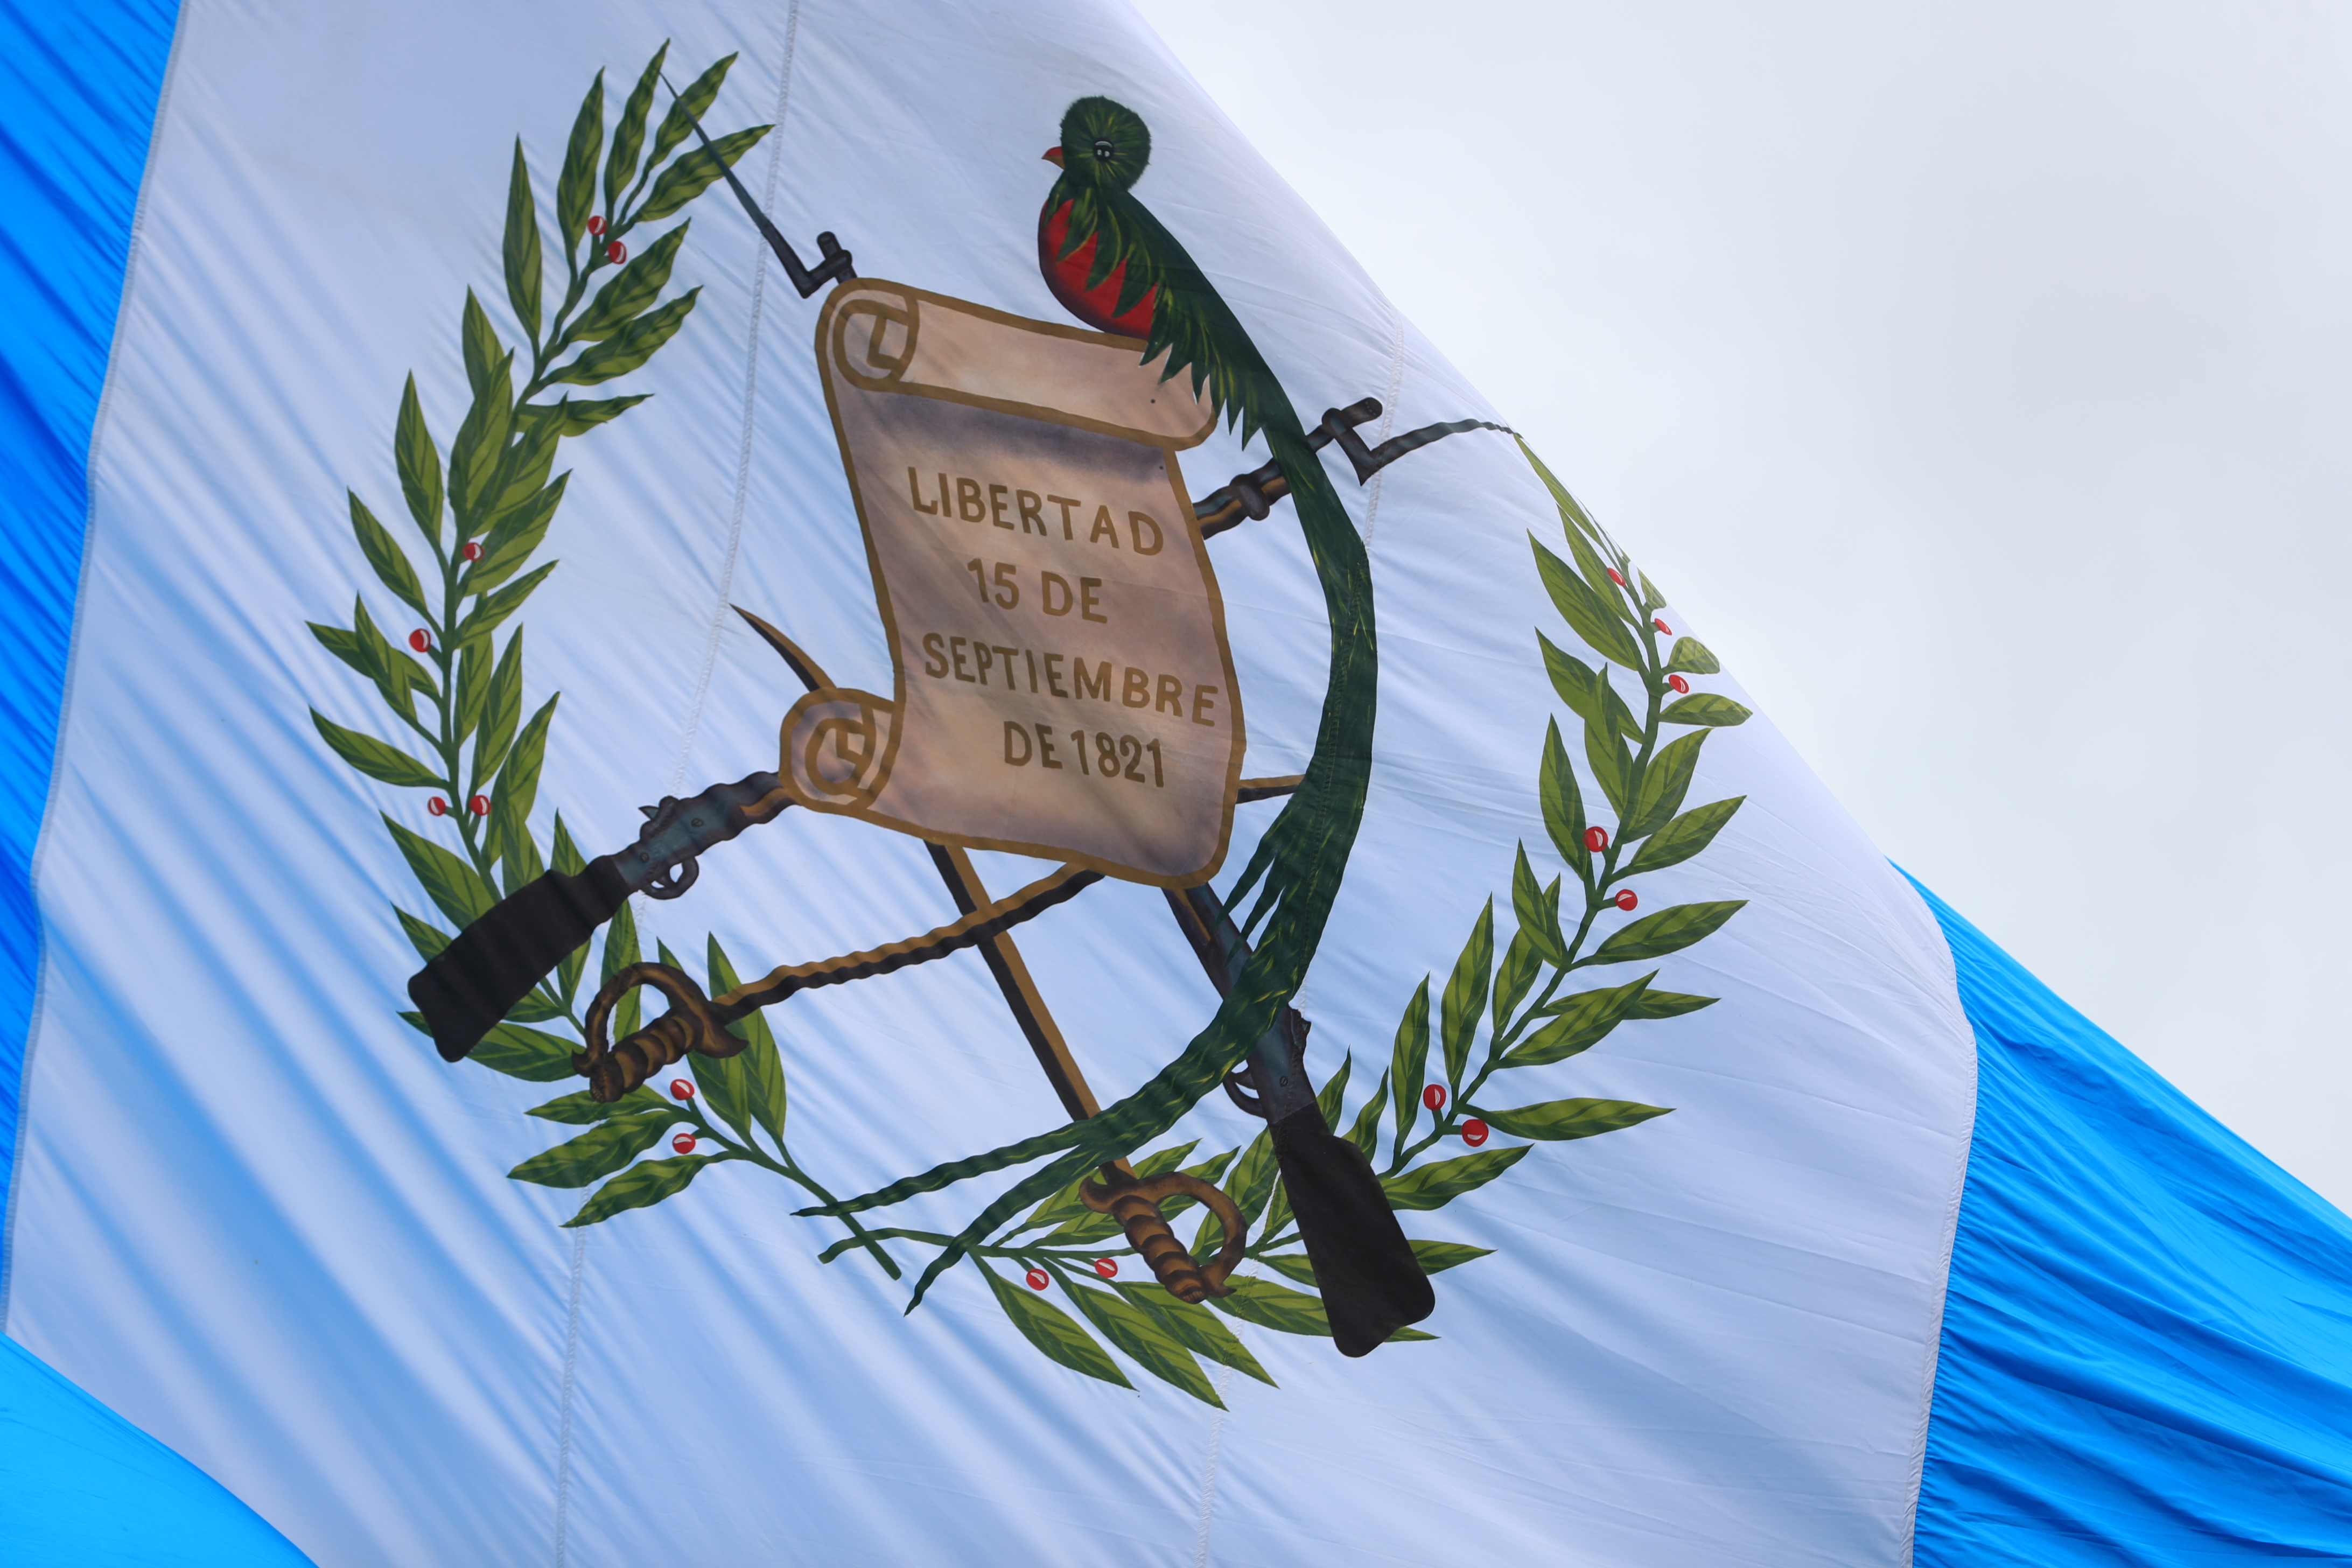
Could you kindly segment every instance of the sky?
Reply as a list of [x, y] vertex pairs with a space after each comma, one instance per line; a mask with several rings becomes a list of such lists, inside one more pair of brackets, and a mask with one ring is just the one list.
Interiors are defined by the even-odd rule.
[[2352, 936], [2352, 838], [2342, 806], [2352, 693], [2345, 614], [2352, 554], [2352, 7], [2272, 3], [1740, 4], [1142, 0], [1142, 13], [1412, 321], [1471, 376], [1654, 578], [1886, 852], [2222, 1121], [2333, 1202], [2352, 1208], [2352, 1026], [2339, 999]]

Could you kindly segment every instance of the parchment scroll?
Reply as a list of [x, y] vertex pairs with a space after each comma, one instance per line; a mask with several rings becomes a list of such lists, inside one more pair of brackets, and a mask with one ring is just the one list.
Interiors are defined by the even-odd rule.
[[937, 840], [1076, 861], [1120, 878], [1170, 887], [1195, 884], [1215, 872], [1226, 849], [1244, 750], [1243, 717], [1217, 585], [1173, 455], [1209, 435], [1215, 415], [1192, 397], [1187, 374], [1163, 383], [1136, 341], [1031, 321], [887, 281], [857, 279], [833, 292], [817, 323], [817, 354], [894, 663], [893, 695], [833, 689], [809, 694], [784, 719], [781, 771], [802, 803]]

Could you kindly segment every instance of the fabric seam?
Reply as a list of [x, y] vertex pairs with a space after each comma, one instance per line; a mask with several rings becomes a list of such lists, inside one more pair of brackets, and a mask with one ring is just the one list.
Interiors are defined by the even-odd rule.
[[1956, 959], [1941, 922], [1901, 867], [1895, 867], [1906, 890], [1935, 927], [1952, 1005], [1966, 1026], [1969, 1046], [1966, 1088], [1968, 1110], [1956, 1171], [1945, 1211], [1918, 1415], [1911, 1447], [1909, 1471], [1898, 1561], [1900, 1568], [1914, 1568], [1918, 1511], [1940, 1360], [1942, 1329], [1949, 1295], [1951, 1266], [1957, 1244], [1957, 1229], [1965, 1197], [1973, 1149], [1974, 1125], [1977, 1114], [1981, 1041], [1958, 990]]
[[[743, 428], [727, 547], [702, 666], [689, 707], [671, 787], [673, 794], [682, 788], [713, 676], [740, 546], [756, 426], [758, 374], [769, 257], [764, 245], [756, 248], [747, 349]], [[563, 1372], [561, 1387], [554, 1558], [556, 1568], [564, 1568], [568, 1559], [568, 1510], [573, 1401], [587, 1232], [575, 1232]], [[782, 54], [762, 210], [772, 209], [780, 177], [786, 117], [796, 54], [801, 0], [793, 0], [786, 13]]]
[[34, 846], [26, 865], [26, 889], [33, 921], [33, 990], [26, 1014], [23, 1052], [18, 1069], [18, 1106], [11, 1142], [5, 1214], [0, 1216], [0, 1333], [5, 1333], [12, 1308], [16, 1268], [16, 1239], [33, 1094], [33, 1068], [47, 998], [48, 973], [45, 921], [40, 895], [41, 877], [62, 779], [62, 762], [71, 716], [89, 600], [87, 591], [98, 521], [97, 473], [117, 385], [116, 372], [139, 278], [148, 206], [188, 22], [189, 4], [175, 6], [172, 41], [160, 83], [126, 243], [123, 279], [84, 463], [85, 510], [71, 626], [60, 688], [48, 782]]

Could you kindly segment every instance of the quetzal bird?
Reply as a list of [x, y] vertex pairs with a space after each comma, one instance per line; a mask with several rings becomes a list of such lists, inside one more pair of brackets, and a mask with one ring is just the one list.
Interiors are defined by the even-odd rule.
[[877, 1206], [1048, 1152], [1066, 1152], [990, 1205], [925, 1272], [915, 1298], [971, 1244], [1090, 1167], [1120, 1158], [1168, 1128], [1246, 1058], [1270, 1123], [1286, 1191], [1311, 1258], [1338, 1348], [1359, 1356], [1433, 1309], [1433, 1296], [1364, 1155], [1328, 1129], [1278, 1023], [1315, 955], [1362, 816], [1370, 775], [1377, 679], [1373, 595], [1367, 554], [1283, 388], [1241, 323], [1187, 250], [1132, 193], [1150, 157], [1149, 128], [1133, 110], [1098, 95], [1073, 102], [1062, 120], [1061, 144], [1045, 155], [1061, 168], [1039, 216], [1039, 261], [1048, 288], [1078, 320], [1099, 331], [1144, 339], [1143, 362], [1166, 354], [1162, 380], [1190, 371], [1194, 393], [1239, 426], [1244, 442], [1262, 432], [1288, 484], [1327, 603], [1331, 637], [1329, 677], [1313, 755], [1299, 786], [1264, 837], [1230, 897], [1234, 904], [1258, 889], [1248, 926], [1265, 931], [1216, 1014], [1180, 1057], [1130, 1097], [1081, 1122], [908, 1179], [838, 1206], [843, 1214]]

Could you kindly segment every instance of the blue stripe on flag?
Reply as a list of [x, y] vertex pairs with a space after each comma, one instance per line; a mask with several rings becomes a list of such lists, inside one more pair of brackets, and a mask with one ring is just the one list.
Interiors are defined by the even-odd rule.
[[2352, 1560], [2352, 1221], [2223, 1127], [2050, 990], [1924, 888], [1955, 955], [1961, 997], [1979, 1040], [1979, 1110], [1949, 1282], [1914, 1556], [1920, 1568], [2135, 1568], [2281, 1558]]
[[13, 1342], [0, 1337], [0, 1536], [5, 1562], [16, 1568], [296, 1568], [310, 1561], [256, 1513], [193, 1465], [125, 1421]]
[[28, 873], [51, 776], [88, 503], [86, 461], [122, 289], [132, 219], [176, 18], [175, 0], [0, 0], [0, 471], [6, 473], [5, 549], [0, 549], [0, 626], [6, 627], [7, 679], [0, 683], [0, 1210], [13, 1162], [24, 1047], [38, 955], [38, 932]]

